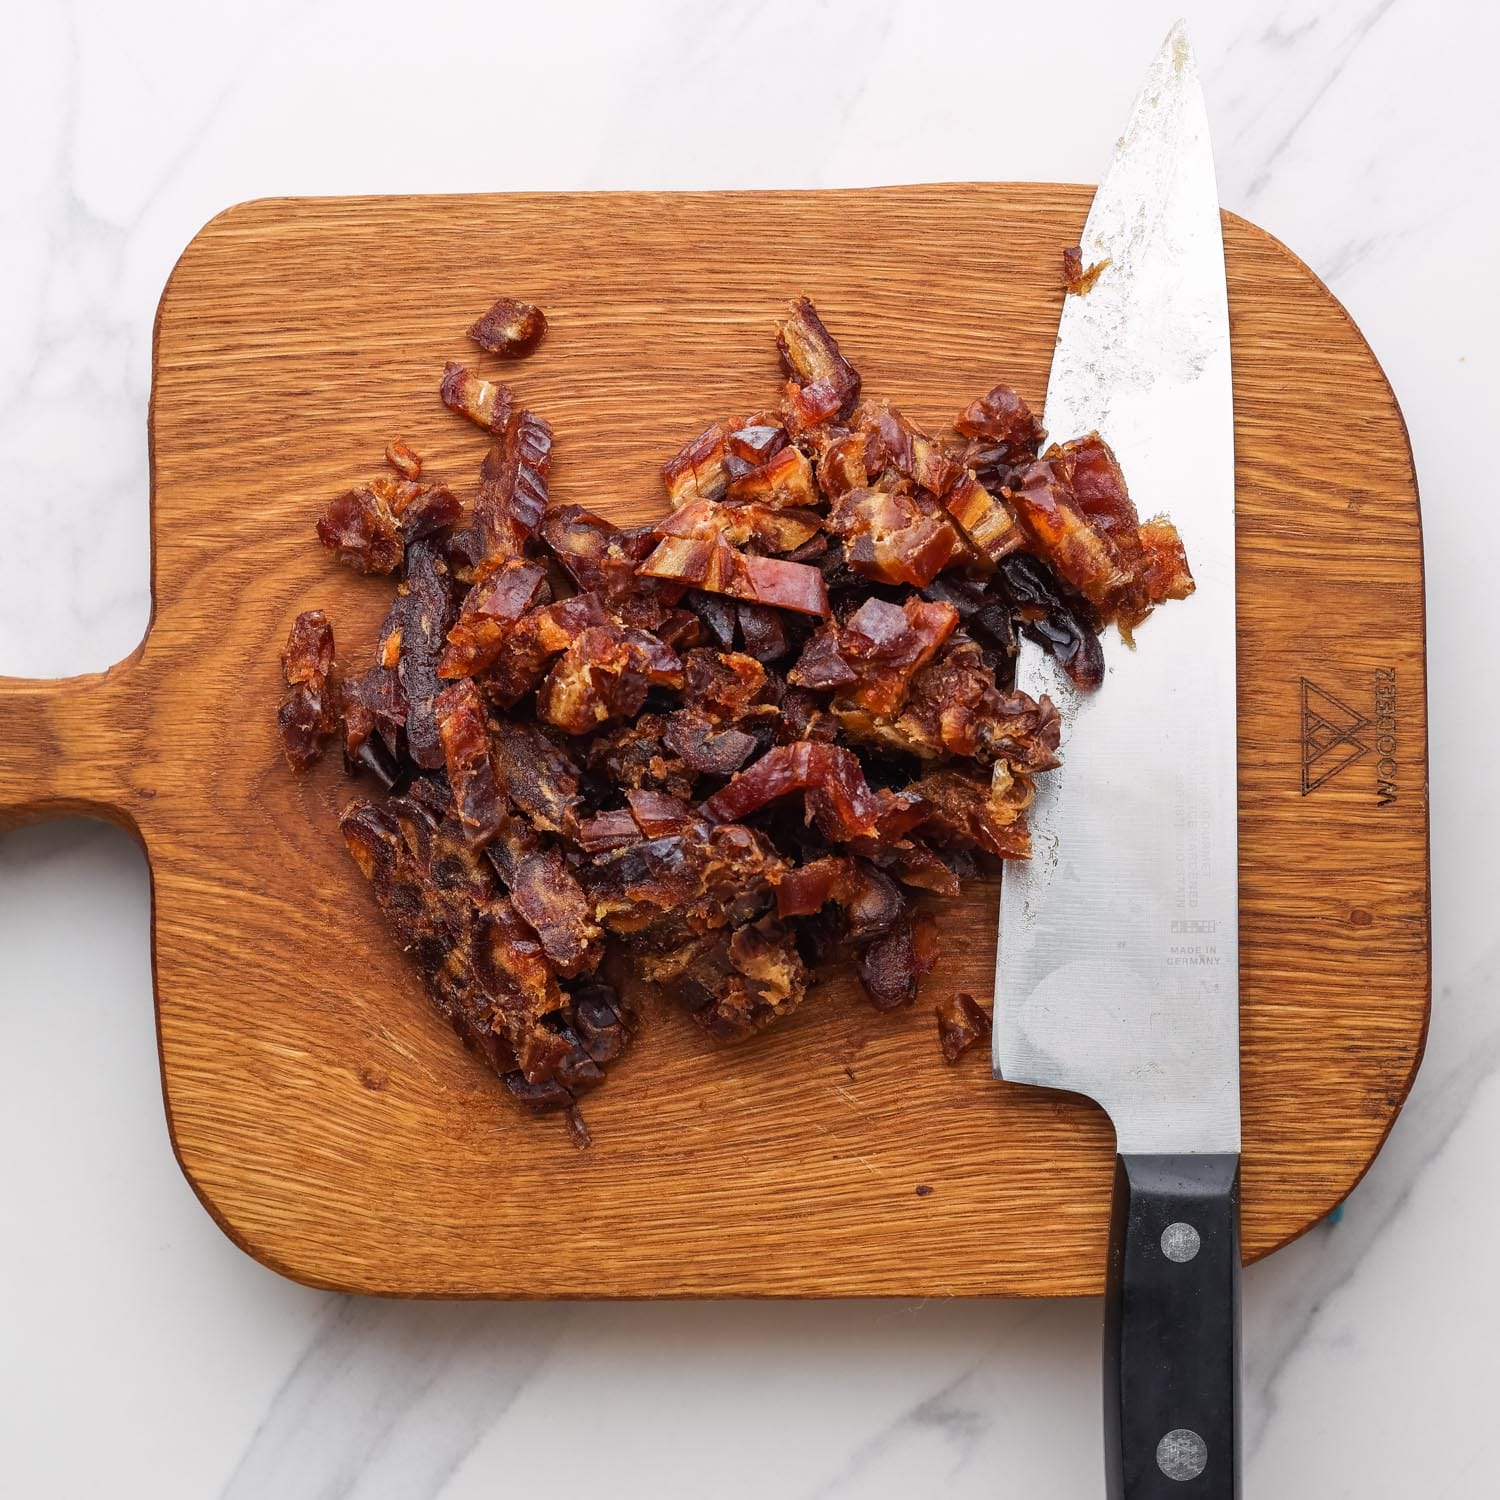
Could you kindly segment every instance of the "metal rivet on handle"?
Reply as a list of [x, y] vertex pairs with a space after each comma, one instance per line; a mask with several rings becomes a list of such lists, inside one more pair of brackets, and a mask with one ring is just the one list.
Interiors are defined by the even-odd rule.
[[1175, 1481], [1187, 1481], [1195, 1478], [1205, 1470], [1208, 1455], [1206, 1443], [1195, 1431], [1183, 1428], [1170, 1431], [1158, 1443], [1156, 1453], [1158, 1468], [1166, 1477]]
[[1190, 1224], [1183, 1222], [1174, 1222], [1166, 1227], [1162, 1233], [1160, 1241], [1162, 1251], [1168, 1260], [1177, 1263], [1186, 1263], [1195, 1258], [1201, 1247], [1201, 1240], [1198, 1231]]

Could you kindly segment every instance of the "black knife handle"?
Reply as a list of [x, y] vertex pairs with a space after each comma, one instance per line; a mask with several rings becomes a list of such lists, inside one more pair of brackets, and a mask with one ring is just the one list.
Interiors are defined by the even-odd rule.
[[1116, 1165], [1105, 1316], [1105, 1422], [1108, 1500], [1239, 1500], [1239, 1156], [1216, 1155], [1120, 1155]]

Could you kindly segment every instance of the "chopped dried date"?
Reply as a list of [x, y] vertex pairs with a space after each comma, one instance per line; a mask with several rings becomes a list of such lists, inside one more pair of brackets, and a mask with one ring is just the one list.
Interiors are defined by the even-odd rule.
[[916, 821], [912, 826], [933, 842], [952, 847], [981, 849], [1000, 858], [1029, 858], [1030, 839], [1024, 815], [1031, 796], [1030, 785], [1003, 765], [997, 765], [988, 778], [957, 770], [933, 772], [911, 785]]
[[820, 573], [807, 565], [741, 553], [720, 533], [709, 539], [664, 536], [650, 556], [636, 570], [640, 576], [684, 583], [708, 592], [814, 615], [828, 615], [827, 593]]
[[976, 1045], [987, 1043], [991, 1037], [992, 1025], [990, 1015], [978, 1005], [973, 996], [967, 992], [961, 991], [935, 1005], [940, 1050], [949, 1064], [956, 1063], [965, 1052]]
[[373, 733], [374, 720], [361, 705], [346, 702], [343, 710], [345, 766], [352, 774], [361, 769], [369, 771], [386, 790], [394, 790], [403, 777], [403, 767], [396, 753], [381, 736]]
[[793, 301], [778, 334], [778, 345], [784, 364], [797, 383], [789, 392], [786, 405], [789, 429], [795, 434], [833, 417], [848, 415], [860, 396], [861, 383], [859, 375], [841, 353], [837, 344], [822, 322], [809, 298], [802, 296]]
[[692, 796], [692, 774], [666, 743], [667, 721], [659, 715], [647, 713], [636, 719], [634, 723], [606, 729], [592, 737], [587, 748], [587, 764], [590, 770], [606, 779], [610, 785], [621, 789], [645, 787], [684, 797]]
[[656, 530], [659, 537], [711, 542], [720, 537], [739, 548], [752, 543], [766, 552], [781, 553], [793, 551], [818, 534], [822, 519], [812, 511], [775, 507], [760, 503], [741, 502], [730, 505], [701, 499], [688, 502], [663, 521]]
[[538, 1113], [575, 1109], [575, 1099], [571, 1092], [556, 1079], [545, 1079], [536, 1083], [529, 1082], [521, 1071], [517, 1070], [502, 1075], [502, 1080], [510, 1093], [528, 1108]]
[[850, 858], [842, 856], [825, 856], [786, 872], [776, 887], [777, 915], [782, 918], [811, 915], [818, 912], [826, 905], [837, 900], [846, 887], [853, 864]]
[[1087, 690], [1097, 688], [1103, 680], [1104, 662], [1093, 609], [1081, 597], [1070, 594], [1042, 560], [1020, 552], [1006, 559], [1000, 570], [1001, 585], [1023, 630], [1052, 653], [1077, 687]]
[[306, 771], [321, 755], [325, 744], [336, 726], [335, 718], [330, 710], [326, 691], [301, 682], [290, 687], [278, 711], [277, 724], [285, 756], [295, 771]]
[[541, 944], [510, 902], [496, 894], [459, 834], [448, 832], [448, 820], [413, 798], [390, 798], [384, 806], [355, 802], [340, 822], [352, 855], [366, 876], [399, 941], [423, 969], [434, 1002], [458, 1032], [521, 1097], [540, 1107], [568, 1107], [577, 1088], [597, 1081], [598, 1061], [561, 1017], [566, 1002]]
[[497, 727], [494, 737], [496, 763], [500, 781], [509, 797], [539, 831], [566, 835], [576, 827], [577, 811], [580, 805], [578, 768], [566, 754], [536, 726], [507, 721]]
[[866, 462], [869, 434], [834, 425], [826, 425], [803, 434], [800, 442], [811, 450], [816, 462], [816, 481], [819, 492], [827, 500], [834, 501], [853, 489], [866, 487], [873, 476]]
[[719, 500], [726, 494], [729, 479], [726, 463], [728, 452], [728, 434], [722, 423], [714, 423], [662, 466], [662, 474], [674, 510], [697, 500]]
[[547, 331], [547, 321], [541, 309], [533, 304], [515, 298], [501, 297], [468, 330], [468, 337], [486, 351], [507, 358], [521, 358], [532, 352]]
[[557, 979], [532, 928], [519, 915], [510, 901], [495, 897], [478, 908], [473, 931], [473, 972], [493, 1006], [522, 1071], [530, 1083], [556, 1076], [569, 1051], [566, 1041], [542, 1023], [545, 1016], [559, 1009], [563, 1002]]
[[445, 367], [440, 392], [444, 404], [492, 434], [504, 433], [509, 423], [514, 402], [509, 387], [501, 383], [491, 382], [471, 373], [459, 362], [449, 362]]
[[706, 1031], [722, 1040], [736, 1040], [752, 1034], [794, 1009], [806, 992], [808, 975], [791, 932], [771, 917], [728, 931], [699, 936], [672, 953], [647, 961], [645, 972], [672, 999], [685, 1008]]
[[424, 486], [405, 484], [391, 503], [391, 510], [397, 521], [403, 542], [407, 543], [431, 536], [455, 524], [463, 513], [461, 503], [447, 487], [440, 485]]
[[446, 688], [434, 701], [434, 712], [456, 810], [468, 840], [480, 844], [495, 835], [502, 808], [502, 794], [498, 785], [483, 701], [471, 679], [465, 678]]
[[799, 740], [830, 741], [836, 738], [838, 727], [832, 715], [823, 707], [822, 700], [813, 692], [793, 686], [782, 693], [773, 724], [774, 737], [777, 743], [791, 743]]
[[285, 680], [288, 686], [307, 685], [321, 690], [326, 684], [332, 667], [335, 647], [332, 626], [323, 610], [301, 612], [295, 619], [281, 658]]
[[507, 882], [512, 906], [536, 933], [545, 956], [560, 975], [571, 977], [595, 966], [599, 962], [602, 930], [593, 920], [586, 895], [556, 847], [525, 854], [517, 861]]
[[461, 505], [452, 492], [442, 485], [423, 486], [411, 480], [383, 476], [331, 499], [317, 523], [318, 538], [341, 561], [363, 573], [389, 574], [401, 566], [406, 545], [451, 526], [461, 515]]
[[343, 751], [346, 765], [351, 771], [362, 768], [368, 770], [389, 790], [403, 778], [402, 764], [397, 754], [398, 733], [405, 723], [406, 703], [397, 674], [392, 669], [377, 665], [358, 678], [343, 680], [340, 691], [340, 711], [343, 729]]
[[529, 610], [503, 639], [497, 656], [479, 680], [483, 692], [493, 702], [506, 709], [538, 685], [551, 660], [567, 649], [570, 642], [586, 629], [610, 625], [610, 616], [596, 594], [582, 594]]
[[723, 597], [693, 589], [685, 597], [685, 603], [724, 649], [732, 649], [735, 643], [738, 617], [736, 603]]
[[1126, 639], [1158, 603], [1192, 593], [1193, 583], [1175, 531], [1167, 522], [1148, 522], [1149, 531], [1141, 527], [1114, 454], [1096, 433], [1056, 446], [1025, 470], [1011, 496], [1039, 551], [1065, 580], [1079, 590], [1105, 621], [1115, 621]]
[[1002, 497], [985, 489], [972, 473], [965, 473], [950, 489], [946, 501], [948, 512], [978, 553], [994, 564], [1018, 549], [1025, 543], [1025, 534], [1011, 509]]
[[841, 631], [835, 624], [824, 624], [814, 631], [805, 644], [801, 656], [788, 675], [788, 682], [798, 687], [826, 690], [833, 690], [858, 682], [858, 674], [841, 653]]
[[785, 556], [786, 561], [810, 564], [819, 564], [830, 548], [829, 538], [821, 531], [806, 542]]
[[540, 718], [573, 735], [589, 733], [608, 721], [634, 717], [644, 705], [649, 686], [680, 686], [682, 669], [677, 656], [647, 632], [607, 625], [585, 629], [570, 643], [538, 690], [537, 711]]
[[1015, 488], [1007, 492], [1045, 558], [1096, 607], [1103, 611], [1112, 595], [1128, 583], [1105, 540], [1083, 517], [1065, 477], [1054, 463], [1044, 458], [1027, 467]]
[[787, 446], [789, 439], [787, 432], [779, 423], [757, 423], [751, 422], [729, 433], [727, 441], [730, 453], [743, 461], [752, 469], [763, 465]]
[[570, 1007], [574, 1027], [585, 1050], [594, 1062], [601, 1065], [614, 1060], [623, 1050], [628, 1039], [628, 1032], [617, 1009], [618, 996], [610, 986], [594, 982], [584, 984], [573, 990]]
[[955, 452], [955, 459], [991, 494], [1000, 496], [1016, 482], [1020, 472], [1032, 459], [1028, 456], [1018, 465], [1011, 460], [1007, 446], [988, 439], [978, 438], [969, 440]]
[[[490, 864], [507, 887], [514, 883], [523, 860], [544, 851], [544, 836], [537, 833], [526, 818], [513, 809], [508, 799], [502, 799], [503, 805], [496, 819], [494, 833], [484, 852]], [[414, 783], [411, 795], [415, 796], [418, 783]]]
[[688, 653], [684, 663], [685, 696], [694, 709], [718, 722], [737, 720], [763, 692], [767, 682], [767, 671], [760, 662], [746, 654], [699, 648]]
[[770, 607], [741, 601], [736, 606], [741, 638], [746, 654], [763, 663], [775, 662], [788, 654], [791, 647], [786, 627], [780, 614]]
[[941, 445], [893, 408], [887, 406], [868, 414], [861, 425], [873, 430], [878, 456], [893, 471], [939, 498], [946, 496], [963, 475], [963, 470], [944, 451]]
[[742, 578], [735, 580], [736, 586], [725, 590], [738, 598], [807, 615], [827, 616], [829, 612], [826, 590], [820, 572], [812, 567], [778, 558], [744, 556], [741, 560]]
[[703, 633], [698, 617], [689, 610], [681, 608], [668, 608], [660, 613], [655, 624], [647, 627], [661, 644], [669, 648], [678, 655], [699, 645], [702, 639]]
[[1056, 767], [1061, 724], [1054, 704], [1045, 696], [1038, 702], [1022, 692], [1005, 693], [996, 686], [993, 671], [974, 640], [956, 635], [940, 656], [919, 669], [912, 678], [906, 705], [897, 716], [870, 710], [851, 699], [836, 700], [832, 709], [845, 733], [860, 742], [897, 749], [926, 761], [962, 756], [986, 764], [1000, 760], [1029, 775]]
[[798, 437], [811, 428], [822, 425], [841, 414], [848, 402], [843, 383], [831, 374], [803, 385], [790, 381], [785, 385], [781, 416], [789, 431]]
[[512, 1073], [508, 1073], [501, 1077], [501, 1083], [529, 1110], [534, 1110], [540, 1115], [547, 1115], [554, 1110], [571, 1110], [574, 1106], [573, 1096], [555, 1079], [544, 1079], [539, 1083], [529, 1083], [525, 1075], [518, 1069]]
[[360, 677], [345, 680], [342, 693], [345, 705], [354, 704], [370, 716], [370, 730], [378, 730], [389, 743], [395, 744], [396, 731], [404, 727], [407, 715], [407, 704], [398, 673], [392, 668], [377, 664]]
[[594, 917], [610, 932], [631, 939], [634, 950], [668, 951], [692, 936], [757, 919], [770, 904], [772, 891], [785, 866], [765, 837], [739, 824], [714, 826], [696, 818], [679, 833], [637, 842], [594, 855], [592, 863], [580, 871], [580, 879], [593, 904]]
[[728, 777], [741, 768], [759, 746], [753, 735], [734, 728], [717, 728], [713, 719], [694, 709], [683, 709], [670, 716], [662, 741], [691, 774]]
[[422, 460], [403, 437], [397, 436], [388, 443], [385, 455], [387, 463], [405, 479], [415, 481], [419, 479], [422, 471]]
[[371, 574], [387, 574], [395, 571], [403, 560], [404, 546], [400, 528], [384, 499], [370, 485], [363, 485], [342, 494], [329, 501], [316, 526], [318, 538], [339, 560], [361, 572]]
[[868, 598], [841, 627], [825, 627], [812, 636], [788, 680], [797, 686], [848, 690], [843, 701], [884, 716], [896, 713], [904, 702], [913, 676], [943, 645], [958, 623], [958, 613], [951, 604], [910, 599], [901, 608], [878, 598]]
[[812, 465], [800, 449], [794, 446], [784, 446], [759, 465], [730, 480], [727, 490], [727, 500], [731, 507], [752, 503], [774, 509], [797, 508], [806, 509], [821, 503], [813, 483]]
[[566, 1112], [565, 1120], [570, 1140], [578, 1149], [585, 1149], [592, 1145], [592, 1136], [581, 1111], [576, 1104]]
[[868, 860], [827, 855], [785, 873], [777, 887], [777, 915], [783, 917], [812, 915], [831, 903], [841, 908], [844, 914], [843, 937], [847, 943], [859, 946], [891, 931], [906, 911], [905, 899], [897, 886]]
[[557, 1079], [566, 1087], [573, 1091], [575, 1095], [595, 1086], [603, 1080], [603, 1073], [588, 1054], [576, 1032], [564, 1019], [553, 1023], [553, 1028], [569, 1049], [557, 1066]]
[[954, 422], [955, 431], [966, 437], [1002, 446], [1004, 458], [1015, 466], [1036, 458], [1047, 435], [1025, 402], [1012, 387], [998, 384], [969, 404]]
[[1091, 290], [1101, 273], [1111, 263], [1108, 257], [1084, 267], [1081, 245], [1065, 248], [1062, 253], [1064, 287], [1069, 294], [1082, 295]]
[[850, 616], [839, 632], [839, 652], [855, 671], [855, 685], [848, 690], [847, 700], [876, 714], [895, 714], [905, 701], [914, 676], [944, 645], [958, 624], [958, 614], [951, 604], [909, 599], [902, 608], [872, 597]]
[[544, 569], [533, 563], [513, 559], [472, 587], [464, 599], [439, 662], [439, 675], [445, 678], [465, 677], [488, 669], [499, 656], [506, 639], [520, 619], [532, 609], [546, 603], [547, 585]]
[[851, 489], [834, 502], [826, 522], [830, 531], [845, 541], [845, 560], [854, 572], [883, 583], [925, 586], [943, 569], [972, 555], [947, 514], [936, 500], [899, 488]]
[[578, 827], [576, 841], [580, 848], [591, 854], [602, 853], [638, 843], [642, 835], [639, 827], [629, 809], [618, 809], [598, 814], [581, 822]]
[[884, 1011], [911, 1004], [916, 999], [920, 977], [936, 963], [930, 936], [911, 915], [903, 913], [886, 933], [870, 942], [857, 954], [856, 967], [861, 983], [875, 1008]]
[[633, 789], [626, 794], [630, 815], [644, 838], [652, 839], [681, 834], [697, 816], [685, 800], [665, 793], [648, 789]]
[[702, 805], [704, 814], [715, 822], [735, 822], [789, 793], [802, 791], [808, 814], [826, 838], [835, 842], [873, 835], [879, 808], [856, 757], [849, 751], [831, 744], [800, 741], [772, 748]]
[[876, 851], [874, 858], [879, 867], [893, 874], [902, 884], [950, 897], [960, 894], [960, 877], [950, 860], [945, 860], [920, 840], [904, 839]]
[[1179, 534], [1171, 523], [1159, 519], [1142, 523], [1137, 532], [1144, 556], [1144, 565], [1138, 577], [1148, 602], [1153, 605], [1167, 601], [1184, 599], [1194, 591], [1195, 585], [1188, 567], [1185, 550]]
[[480, 579], [512, 559], [524, 557], [546, 509], [553, 434], [548, 422], [524, 409], [508, 422], [500, 438], [492, 444], [482, 465], [479, 486], [473, 505], [472, 523], [460, 542], [474, 577]]
[[582, 591], [603, 590], [607, 581], [612, 542], [619, 534], [619, 529], [610, 522], [576, 505], [549, 508], [544, 514], [539, 526], [540, 534], [550, 550]]
[[990, 580], [960, 575], [945, 575], [934, 580], [920, 591], [920, 598], [952, 605], [960, 621], [966, 628], [989, 599]]
[[906, 910], [905, 899], [897, 885], [870, 862], [856, 858], [852, 863], [850, 880], [840, 902], [846, 912], [846, 931], [850, 942], [860, 944], [890, 932], [902, 918]]
[[444, 686], [436, 671], [455, 612], [450, 592], [448, 568], [434, 540], [416, 542], [408, 549], [406, 576], [394, 611], [399, 654], [396, 669], [407, 707], [405, 726], [407, 751], [417, 766], [431, 770], [444, 762], [432, 703]]

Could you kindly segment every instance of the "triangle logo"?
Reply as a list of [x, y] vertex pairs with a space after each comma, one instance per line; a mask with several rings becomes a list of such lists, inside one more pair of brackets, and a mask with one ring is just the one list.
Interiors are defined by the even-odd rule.
[[1306, 795], [1323, 785], [1367, 755], [1369, 749], [1357, 736], [1370, 724], [1369, 719], [1305, 677], [1301, 679], [1301, 763], [1302, 795]]

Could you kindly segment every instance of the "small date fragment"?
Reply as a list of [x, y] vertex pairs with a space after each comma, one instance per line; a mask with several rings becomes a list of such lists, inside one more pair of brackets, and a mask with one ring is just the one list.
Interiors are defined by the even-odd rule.
[[1063, 249], [1063, 273], [1066, 292], [1080, 296], [1091, 290], [1102, 273], [1111, 263], [1108, 257], [1084, 267], [1081, 245]]
[[305, 771], [319, 758], [326, 743], [338, 727], [339, 720], [330, 683], [334, 652], [333, 630], [323, 611], [308, 611], [297, 615], [281, 658], [287, 690], [277, 716], [278, 729], [286, 758], [295, 771]]
[[970, 993], [961, 991], [939, 1002], [935, 1007], [940, 1048], [946, 1061], [951, 1064], [958, 1062], [965, 1052], [976, 1046], [988, 1043], [992, 1033], [992, 1022], [989, 1013], [982, 1009]]
[[530, 354], [540, 342], [547, 330], [547, 321], [542, 309], [528, 302], [509, 297], [502, 297], [469, 328], [469, 336], [480, 348], [504, 358], [518, 359]]

